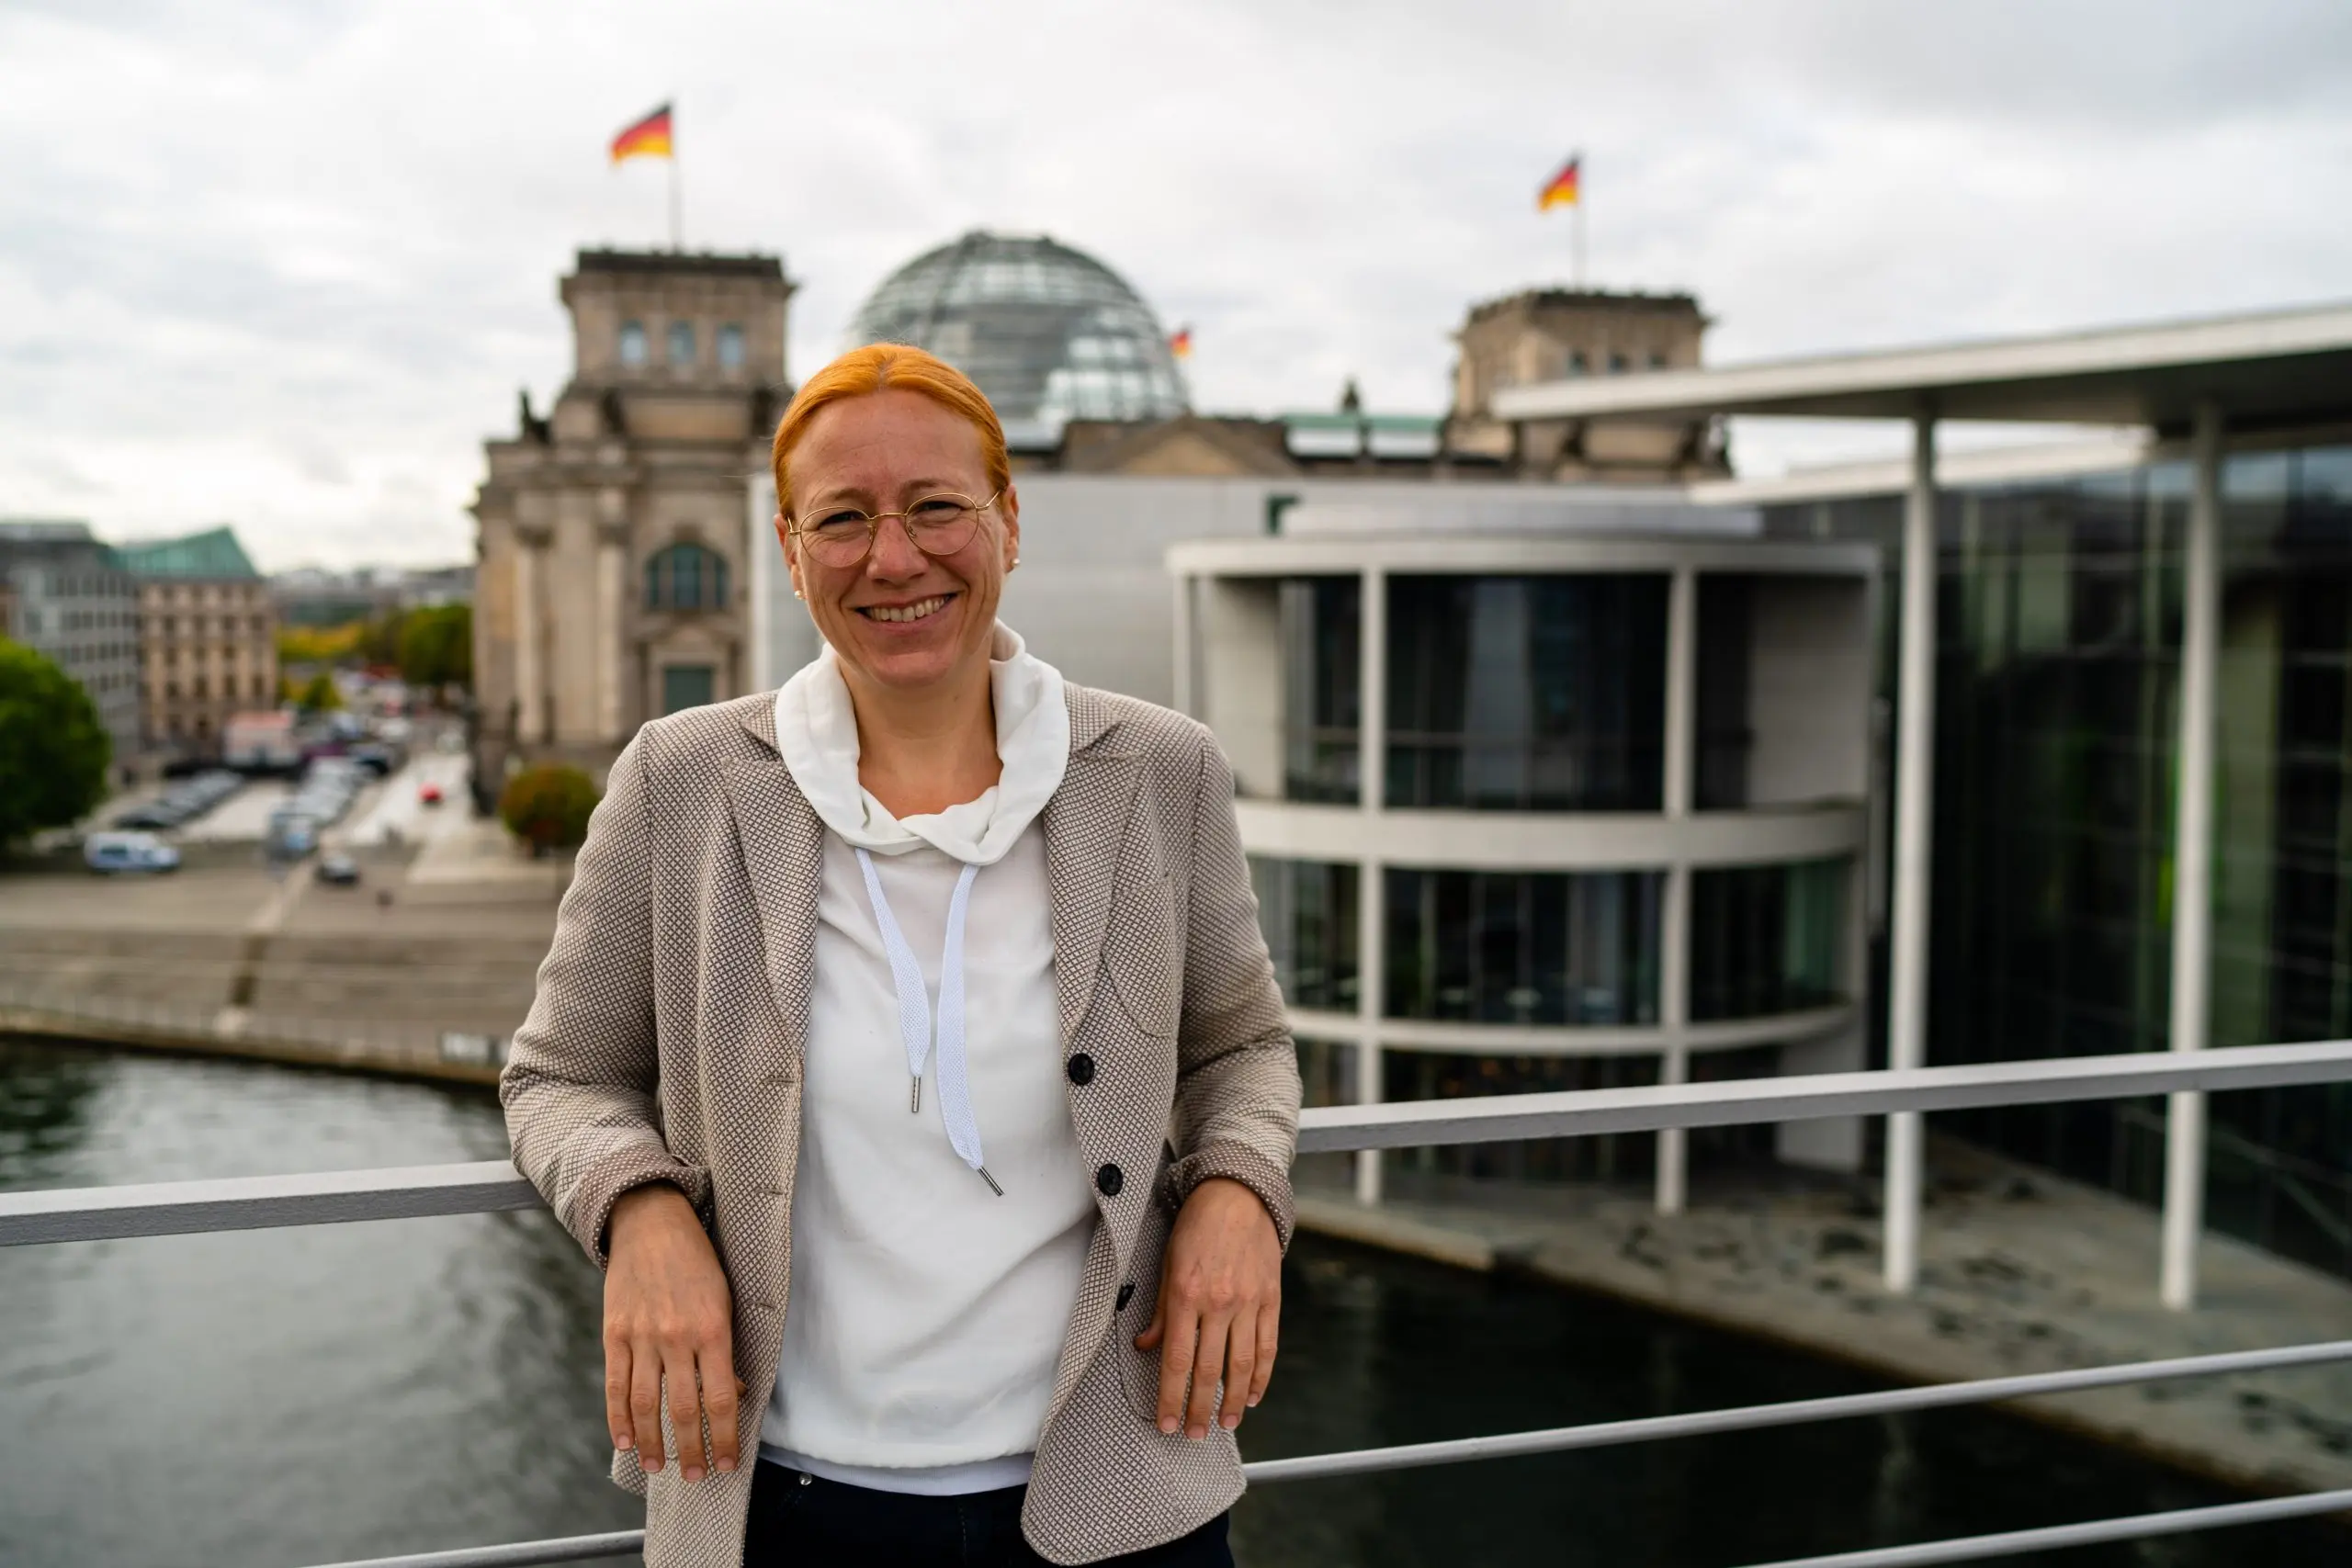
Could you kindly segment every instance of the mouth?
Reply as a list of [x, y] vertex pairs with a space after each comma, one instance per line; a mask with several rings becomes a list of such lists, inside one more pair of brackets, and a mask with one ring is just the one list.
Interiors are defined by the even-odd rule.
[[857, 607], [856, 613], [872, 621], [885, 624], [904, 625], [924, 621], [944, 611], [956, 595], [949, 593], [936, 595], [900, 605], [869, 605]]

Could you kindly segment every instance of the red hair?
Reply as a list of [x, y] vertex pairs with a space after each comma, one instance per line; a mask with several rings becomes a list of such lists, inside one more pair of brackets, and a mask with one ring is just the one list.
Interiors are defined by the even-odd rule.
[[865, 345], [843, 353], [802, 385], [782, 416], [774, 437], [772, 461], [779, 508], [789, 515], [789, 464], [792, 452], [816, 414], [833, 403], [893, 389], [913, 391], [968, 421], [978, 434], [990, 489], [1001, 491], [1012, 481], [1010, 463], [1002, 425], [987, 398], [966, 375], [933, 355], [911, 345], [884, 343]]

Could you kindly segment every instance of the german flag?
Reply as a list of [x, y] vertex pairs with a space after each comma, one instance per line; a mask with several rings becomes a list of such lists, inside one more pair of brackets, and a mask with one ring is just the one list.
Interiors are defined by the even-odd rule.
[[611, 145], [611, 161], [615, 164], [634, 156], [644, 155], [669, 157], [673, 155], [671, 104], [665, 104], [617, 134]]
[[[1572, 156], [1559, 171], [1539, 192], [1538, 212], [1547, 211], [1556, 207], [1576, 206], [1579, 200], [1580, 154]], [[666, 118], [664, 134], [666, 139]]]
[[1193, 332], [1189, 324], [1180, 328], [1169, 340], [1169, 346], [1172, 355], [1179, 359], [1189, 358], [1193, 350]]

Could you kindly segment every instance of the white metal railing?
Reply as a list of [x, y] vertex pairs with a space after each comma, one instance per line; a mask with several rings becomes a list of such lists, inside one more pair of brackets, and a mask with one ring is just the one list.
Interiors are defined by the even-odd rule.
[[[2192, 1053], [2135, 1055], [1310, 1110], [1302, 1115], [1301, 1153], [1542, 1138], [2208, 1091], [2352, 1080], [2352, 1041]], [[506, 1160], [458, 1165], [0, 1194], [0, 1246], [525, 1209], [541, 1205], [538, 1194]], [[2352, 1361], [2350, 1340], [1960, 1382], [1244, 1464], [1251, 1483], [1272, 1483], [1978, 1404], [2106, 1387]], [[2352, 1488], [1793, 1560], [1757, 1568], [1911, 1568], [2352, 1510]], [[639, 1551], [641, 1530], [378, 1559], [337, 1568], [522, 1568]]]

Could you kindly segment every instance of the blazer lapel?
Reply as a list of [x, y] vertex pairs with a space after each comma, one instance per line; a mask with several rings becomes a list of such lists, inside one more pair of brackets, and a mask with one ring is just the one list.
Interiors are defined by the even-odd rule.
[[1132, 757], [1101, 754], [1090, 750], [1074, 750], [1060, 786], [1043, 811], [1055, 953], [1054, 969], [1063, 1041], [1069, 1043], [1088, 1010], [1095, 987], [1104, 935], [1110, 919], [1119, 851], [1131, 819], [1139, 771]]
[[813, 975], [818, 899], [822, 873], [823, 828], [781, 760], [738, 758], [725, 769], [742, 858], [760, 919], [768, 972], [782, 1017], [784, 1040], [797, 1073], [808, 1026]]

